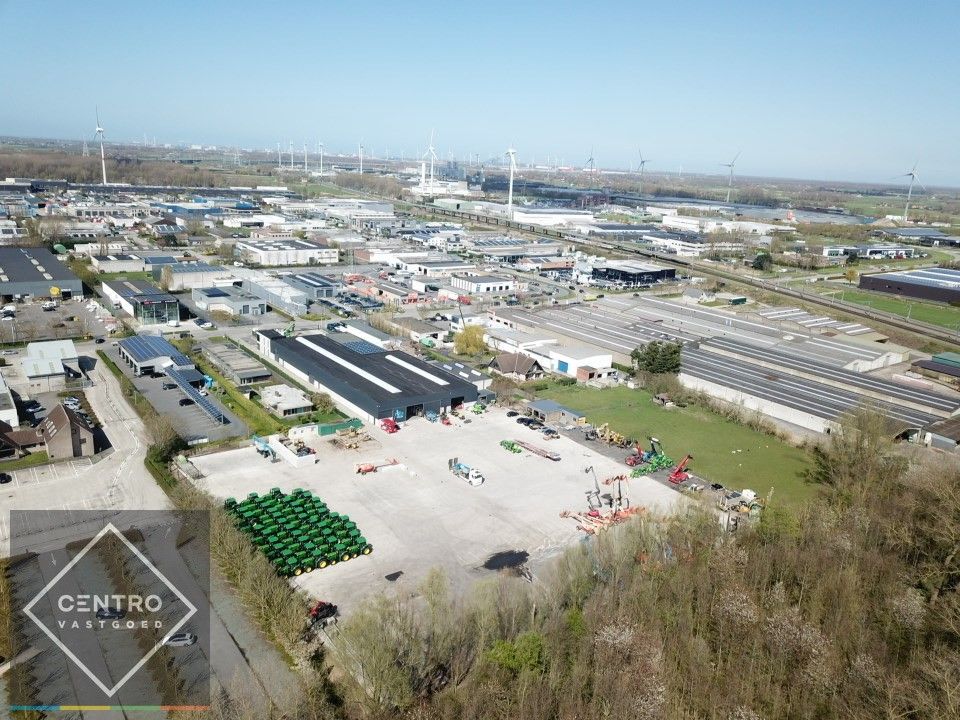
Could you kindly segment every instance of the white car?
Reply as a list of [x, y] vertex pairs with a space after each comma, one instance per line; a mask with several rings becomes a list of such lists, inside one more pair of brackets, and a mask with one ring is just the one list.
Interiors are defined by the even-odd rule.
[[172, 647], [183, 647], [190, 646], [196, 643], [198, 639], [196, 635], [189, 633], [175, 633], [166, 637], [163, 641], [164, 645]]

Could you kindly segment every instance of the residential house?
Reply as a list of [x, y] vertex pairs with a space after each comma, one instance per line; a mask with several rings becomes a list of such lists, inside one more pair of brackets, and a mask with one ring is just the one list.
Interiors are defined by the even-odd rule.
[[520, 382], [540, 379], [544, 377], [545, 373], [543, 368], [538, 361], [527, 355], [519, 353], [501, 353], [492, 360], [489, 366], [491, 371]]

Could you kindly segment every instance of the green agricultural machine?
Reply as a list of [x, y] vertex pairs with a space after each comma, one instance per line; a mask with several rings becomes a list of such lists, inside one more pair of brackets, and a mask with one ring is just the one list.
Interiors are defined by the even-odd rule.
[[500, 446], [512, 453], [517, 454], [522, 453], [522, 448], [513, 441], [511, 440], [500, 440]]
[[323, 501], [306, 490], [298, 488], [286, 495], [276, 487], [263, 496], [251, 492], [243, 502], [229, 497], [224, 503], [224, 508], [232, 517], [237, 527], [249, 536], [252, 542], [271, 561], [279, 575], [286, 577], [296, 576], [371, 553], [372, 548], [348, 516], [331, 511]]

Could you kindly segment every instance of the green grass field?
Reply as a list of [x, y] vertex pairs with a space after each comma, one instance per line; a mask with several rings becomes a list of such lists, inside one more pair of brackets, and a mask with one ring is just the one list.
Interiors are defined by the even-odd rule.
[[802, 475], [809, 466], [809, 457], [806, 451], [794, 447], [772, 437], [725, 419], [705, 409], [694, 407], [665, 409], [658, 406], [647, 392], [620, 387], [601, 390], [576, 386], [550, 388], [539, 394], [587, 414], [588, 422], [597, 425], [608, 422], [613, 429], [633, 438], [642, 438], [646, 448], [648, 436], [657, 437], [662, 443], [667, 454], [678, 461], [688, 452], [694, 456], [691, 467], [695, 474], [734, 489], [750, 488], [762, 495], [774, 487], [774, 498], [786, 504], [795, 505], [813, 496], [816, 491], [815, 487], [805, 482]]
[[[870, 307], [874, 309], [887, 312], [931, 324], [956, 330], [960, 327], [960, 309], [943, 304], [936, 304], [908, 298], [904, 298], [850, 289], [834, 293], [833, 297], [840, 300]], [[831, 288], [816, 288], [820, 293]]]

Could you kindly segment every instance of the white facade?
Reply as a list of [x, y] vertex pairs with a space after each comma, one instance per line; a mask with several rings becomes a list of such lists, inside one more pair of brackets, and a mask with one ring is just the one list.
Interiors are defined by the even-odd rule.
[[240, 215], [224, 218], [223, 223], [224, 227], [233, 228], [268, 227], [285, 222], [286, 218], [280, 215], [259, 214], [253, 215]]
[[0, 421], [7, 423], [10, 427], [15, 429], [20, 425], [15, 402], [14, 401], [10, 390], [2, 376], [0, 376]]
[[589, 224], [595, 220], [593, 214], [587, 211], [581, 211], [562, 208], [519, 208], [514, 205], [512, 220], [518, 223], [546, 226]]
[[721, 232], [737, 232], [760, 235], [778, 232], [792, 232], [796, 229], [791, 226], [752, 221], [734, 220], [727, 220], [722, 218], [674, 215], [664, 215], [661, 221], [662, 226], [669, 229], [690, 232], [706, 233]]
[[708, 239], [696, 236], [688, 237], [669, 235], [645, 235], [643, 239], [651, 243], [655, 249], [675, 254], [682, 257], [698, 257], [704, 253], [717, 252], [724, 254], [734, 254], [743, 252], [744, 246], [742, 242], [732, 239], [728, 240], [712, 238]]
[[474, 273], [459, 273], [452, 276], [451, 283], [453, 287], [471, 294], [500, 293], [511, 293], [518, 289], [518, 284], [514, 278], [506, 276], [499, 276]]
[[278, 266], [324, 264], [333, 264], [339, 261], [339, 249], [322, 246], [318, 242], [296, 238], [275, 240], [255, 239], [238, 240], [235, 244], [235, 253], [247, 262], [264, 266]]

